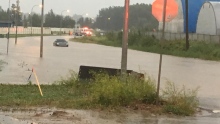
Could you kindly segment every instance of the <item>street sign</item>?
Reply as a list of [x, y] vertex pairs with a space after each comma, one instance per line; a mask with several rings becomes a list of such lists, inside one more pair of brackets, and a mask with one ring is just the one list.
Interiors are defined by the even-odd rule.
[[[176, 1], [177, 0], [167, 0], [166, 12], [165, 21], [166, 22], [168, 22], [175, 18], [178, 14], [178, 5]], [[155, 0], [152, 5], [152, 13], [155, 18], [160, 22], [164, 21], [163, 20], [163, 14], [164, 0]]]

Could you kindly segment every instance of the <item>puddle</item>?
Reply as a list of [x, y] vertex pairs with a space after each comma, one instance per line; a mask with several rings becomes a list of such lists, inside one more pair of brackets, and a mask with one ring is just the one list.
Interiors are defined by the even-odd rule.
[[29, 121], [21, 120], [15, 118], [5, 115], [0, 115], [0, 124], [37, 124], [37, 123]]

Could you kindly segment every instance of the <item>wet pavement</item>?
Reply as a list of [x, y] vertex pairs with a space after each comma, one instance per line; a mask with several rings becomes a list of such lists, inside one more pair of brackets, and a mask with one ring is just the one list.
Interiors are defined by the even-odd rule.
[[[93, 44], [80, 43], [74, 42], [69, 42], [69, 47], [53, 47], [53, 41], [58, 38], [64, 38], [68, 40], [71, 36], [65, 36], [61, 37], [57, 36], [49, 36], [44, 38], [44, 51], [43, 58], [40, 58], [39, 48], [40, 44], [40, 37], [35, 37], [19, 38], [16, 46], [14, 43], [14, 39], [10, 39], [9, 54], [7, 55], [7, 39], [0, 39], [0, 60], [4, 60], [6, 63], [2, 69], [2, 72], [0, 72], [0, 83], [19, 84], [24, 84], [28, 83], [27, 80], [31, 72], [32, 67], [34, 67], [36, 71], [38, 77], [41, 84], [52, 84], [53, 82], [58, 80], [62, 77], [68, 76], [70, 70], [77, 72], [79, 71], [79, 66], [82, 65], [117, 68], [120, 68], [121, 64], [121, 48], [112, 47]], [[180, 86], [184, 85], [188, 88], [193, 89], [199, 87], [198, 95], [200, 100], [200, 106], [210, 109], [220, 109], [220, 89], [219, 91], [220, 83], [220, 62], [212, 61], [198, 60], [200, 59], [184, 58], [176, 57], [164, 55], [163, 58], [161, 85], [164, 87], [167, 80], [171, 81]], [[157, 80], [158, 69], [159, 63], [159, 56], [158, 54], [142, 52], [133, 50], [128, 50], [128, 69], [140, 72], [145, 73], [153, 77]], [[36, 82], [32, 76], [31, 81]], [[214, 118], [217, 120], [219, 118]]]

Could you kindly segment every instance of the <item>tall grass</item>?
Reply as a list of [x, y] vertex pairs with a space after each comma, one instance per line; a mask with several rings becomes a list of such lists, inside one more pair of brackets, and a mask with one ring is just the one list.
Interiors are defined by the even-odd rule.
[[167, 103], [163, 106], [164, 110], [165, 111], [169, 113], [170, 112], [177, 115], [183, 115], [188, 116], [196, 113], [196, 110], [198, 106], [199, 102], [197, 96], [197, 94], [198, 88], [193, 90], [187, 89], [186, 89], [184, 85], [183, 87], [179, 89], [175, 84], [171, 82], [167, 82], [167, 84], [165, 90], [163, 90], [163, 97], [164, 99]]
[[147, 103], [152, 104], [154, 101], [155, 96], [156, 92], [154, 84], [150, 78], [147, 79], [149, 80], [142, 80], [132, 76], [128, 77], [126, 82], [122, 81], [120, 76], [111, 76], [104, 74], [96, 74], [95, 79], [92, 83], [90, 91], [91, 92], [91, 96], [95, 103], [105, 106], [125, 106], [129, 105], [133, 102], [138, 102], [138, 101]]
[[[59, 85], [65, 85], [73, 88], [75, 93], [80, 96], [80, 94], [85, 98], [80, 100], [80, 106], [84, 108], [103, 107], [121, 107], [130, 106], [134, 104], [154, 104], [156, 99], [156, 93], [155, 80], [153, 80], [149, 77], [145, 79], [140, 79], [134, 76], [128, 76], [126, 80], [127, 81], [121, 80], [121, 76], [110, 76], [106, 73], [93, 73], [94, 79], [88, 80], [90, 81], [84, 82], [80, 81], [76, 75], [72, 73], [70, 78], [64, 79], [59, 82]], [[165, 103], [162, 106], [165, 113], [172, 113], [178, 115], [182, 115], [187, 116], [195, 114], [199, 103], [197, 96], [198, 89], [186, 89], [184, 85], [180, 90], [174, 83], [168, 81], [166, 86], [163, 90], [162, 97], [159, 99]]]
[[[95, 78], [90, 80], [84, 81], [79, 80], [77, 75], [71, 71], [69, 76], [58, 81], [51, 85], [42, 85], [41, 87], [44, 95], [42, 98], [36, 85], [29, 84], [25, 85], [16, 85], [0, 84], [0, 106], [9, 106], [10, 108], [17, 107], [43, 106], [64, 108], [85, 109], [101, 108], [106, 109], [125, 107], [134, 108], [139, 105], [144, 106], [151, 106], [155, 103], [156, 95], [155, 81], [150, 78], [148, 78], [145, 80], [137, 78], [138, 77], [129, 76], [126, 81], [122, 81], [120, 76], [110, 76], [104, 73], [95, 74]], [[163, 97], [160, 99], [163, 99], [164, 103], [162, 106], [165, 113], [172, 113], [178, 115], [193, 115], [196, 111], [198, 103], [196, 95], [196, 90], [186, 90], [184, 86], [183, 88], [178, 90], [174, 84], [168, 84], [163, 93]]]
[[[195, 41], [190, 41], [190, 47], [187, 51], [185, 48], [185, 42], [184, 40], [166, 41], [162, 42], [162, 43], [153, 36], [146, 36], [143, 32], [139, 31], [133, 32], [131, 31], [129, 34], [128, 42], [128, 46], [131, 50], [132, 49], [149, 52], [158, 53], [162, 53], [164, 54], [178, 56], [183, 57], [198, 58], [208, 60], [220, 60], [220, 44], [210, 43], [201, 42]], [[122, 41], [122, 32], [110, 32], [105, 35], [106, 36], [89, 37], [85, 37], [81, 39], [73, 39], [82, 42], [87, 42], [101, 44], [111, 46], [121, 47]]]

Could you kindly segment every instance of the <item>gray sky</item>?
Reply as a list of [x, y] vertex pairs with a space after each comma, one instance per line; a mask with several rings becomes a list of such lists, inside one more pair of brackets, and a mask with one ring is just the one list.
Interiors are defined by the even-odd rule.
[[[96, 16], [101, 8], [104, 8], [112, 6], [123, 6], [124, 4], [124, 0], [44, 0], [45, 4], [45, 13], [47, 13], [51, 8], [57, 14], [61, 14], [61, 11], [68, 9], [70, 10], [70, 13], [67, 13], [63, 12], [63, 15], [67, 15], [68, 14], [72, 15], [74, 14], [85, 15], [85, 13], [89, 13], [89, 17], [96, 17]], [[20, 0], [20, 4], [22, 12], [29, 13], [30, 13], [33, 6], [39, 4], [41, 4], [42, 0]], [[130, 0], [130, 4], [142, 3], [153, 4], [151, 3], [155, 0]], [[9, 4], [9, 0], [1, 0], [0, 5], [5, 11], [8, 8]], [[40, 8], [38, 7], [34, 7], [33, 12], [40, 13]], [[16, 0], [10, 0], [12, 4], [13, 3], [16, 3]]]

